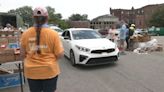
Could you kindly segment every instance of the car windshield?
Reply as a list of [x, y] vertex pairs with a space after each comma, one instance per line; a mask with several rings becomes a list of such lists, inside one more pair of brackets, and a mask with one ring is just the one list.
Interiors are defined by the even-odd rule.
[[102, 38], [101, 35], [97, 32], [93, 30], [74, 30], [76, 31], [72, 31], [73, 38], [76, 40], [83, 39], [93, 39]]

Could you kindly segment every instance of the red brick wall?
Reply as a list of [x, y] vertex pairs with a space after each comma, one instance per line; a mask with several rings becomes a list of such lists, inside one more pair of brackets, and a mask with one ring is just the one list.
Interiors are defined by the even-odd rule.
[[164, 7], [164, 4], [157, 4], [153, 5], [148, 5], [138, 9], [134, 9], [134, 8], [128, 10], [124, 9], [110, 9], [110, 13], [115, 16], [119, 18], [119, 20], [123, 20], [128, 23], [132, 23], [131, 22], [136, 24], [136, 27], [141, 28], [147, 28], [149, 25], [148, 24], [151, 17], [153, 13], [159, 9], [159, 8]]

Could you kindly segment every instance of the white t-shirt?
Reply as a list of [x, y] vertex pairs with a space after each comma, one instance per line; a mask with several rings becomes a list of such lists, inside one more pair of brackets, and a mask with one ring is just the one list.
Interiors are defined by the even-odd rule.
[[9, 28], [5, 27], [3, 31], [14, 31], [10, 28]]

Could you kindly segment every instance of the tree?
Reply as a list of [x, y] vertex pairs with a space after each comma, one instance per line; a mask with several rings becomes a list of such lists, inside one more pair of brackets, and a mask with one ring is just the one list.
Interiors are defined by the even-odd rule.
[[83, 14], [82, 16], [83, 20], [88, 20], [88, 15], [87, 14]]
[[32, 18], [32, 8], [29, 6], [23, 6], [25, 7], [21, 7], [15, 10], [11, 9], [13, 10], [8, 11], [8, 13], [18, 14], [19, 15], [23, 18], [23, 22], [26, 24], [31, 25], [33, 25]]
[[72, 14], [69, 18], [69, 20], [74, 21], [84, 21], [88, 20], [87, 17], [89, 16], [86, 14], [81, 15], [79, 14]]
[[55, 17], [59, 19], [62, 19], [62, 15], [60, 13], [56, 13], [58, 14], [55, 14]]
[[46, 7], [46, 8], [49, 14], [49, 20], [48, 20], [50, 24], [54, 24], [59, 25], [60, 22], [62, 18], [62, 15], [59, 13], [55, 13], [55, 9], [49, 6]]
[[49, 6], [46, 7], [46, 8], [49, 14], [49, 23], [52, 24], [58, 25], [60, 28], [65, 29], [69, 27], [69, 24], [66, 22], [64, 21], [66, 20], [62, 20], [62, 15], [59, 13], [55, 13], [55, 9]]
[[164, 7], [161, 8], [157, 10], [156, 11], [152, 16], [150, 20], [150, 21], [149, 25], [152, 26], [160, 27], [164, 27]]
[[[20, 15], [23, 19], [24, 25], [32, 26], [33, 24], [32, 13], [33, 11], [31, 7], [29, 6], [25, 6], [23, 7], [17, 8], [16, 10], [12, 9], [13, 10], [8, 11], [8, 13], [11, 13]], [[46, 8], [48, 12], [49, 16], [49, 18], [48, 22], [51, 24], [59, 25], [60, 27], [64, 28], [68, 28], [69, 27], [67, 23], [63, 20], [62, 19], [62, 15], [60, 13], [56, 13], [55, 15], [55, 9], [49, 6], [46, 7]]]
[[65, 21], [67, 20], [60, 20], [58, 23], [60, 28], [65, 29], [70, 27], [70, 25]]

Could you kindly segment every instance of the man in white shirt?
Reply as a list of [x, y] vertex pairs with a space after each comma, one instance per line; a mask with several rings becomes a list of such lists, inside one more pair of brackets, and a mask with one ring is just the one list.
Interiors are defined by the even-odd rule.
[[7, 23], [5, 29], [4, 27], [4, 31], [11, 31], [12, 28], [10, 27], [12, 27], [11, 24]]

